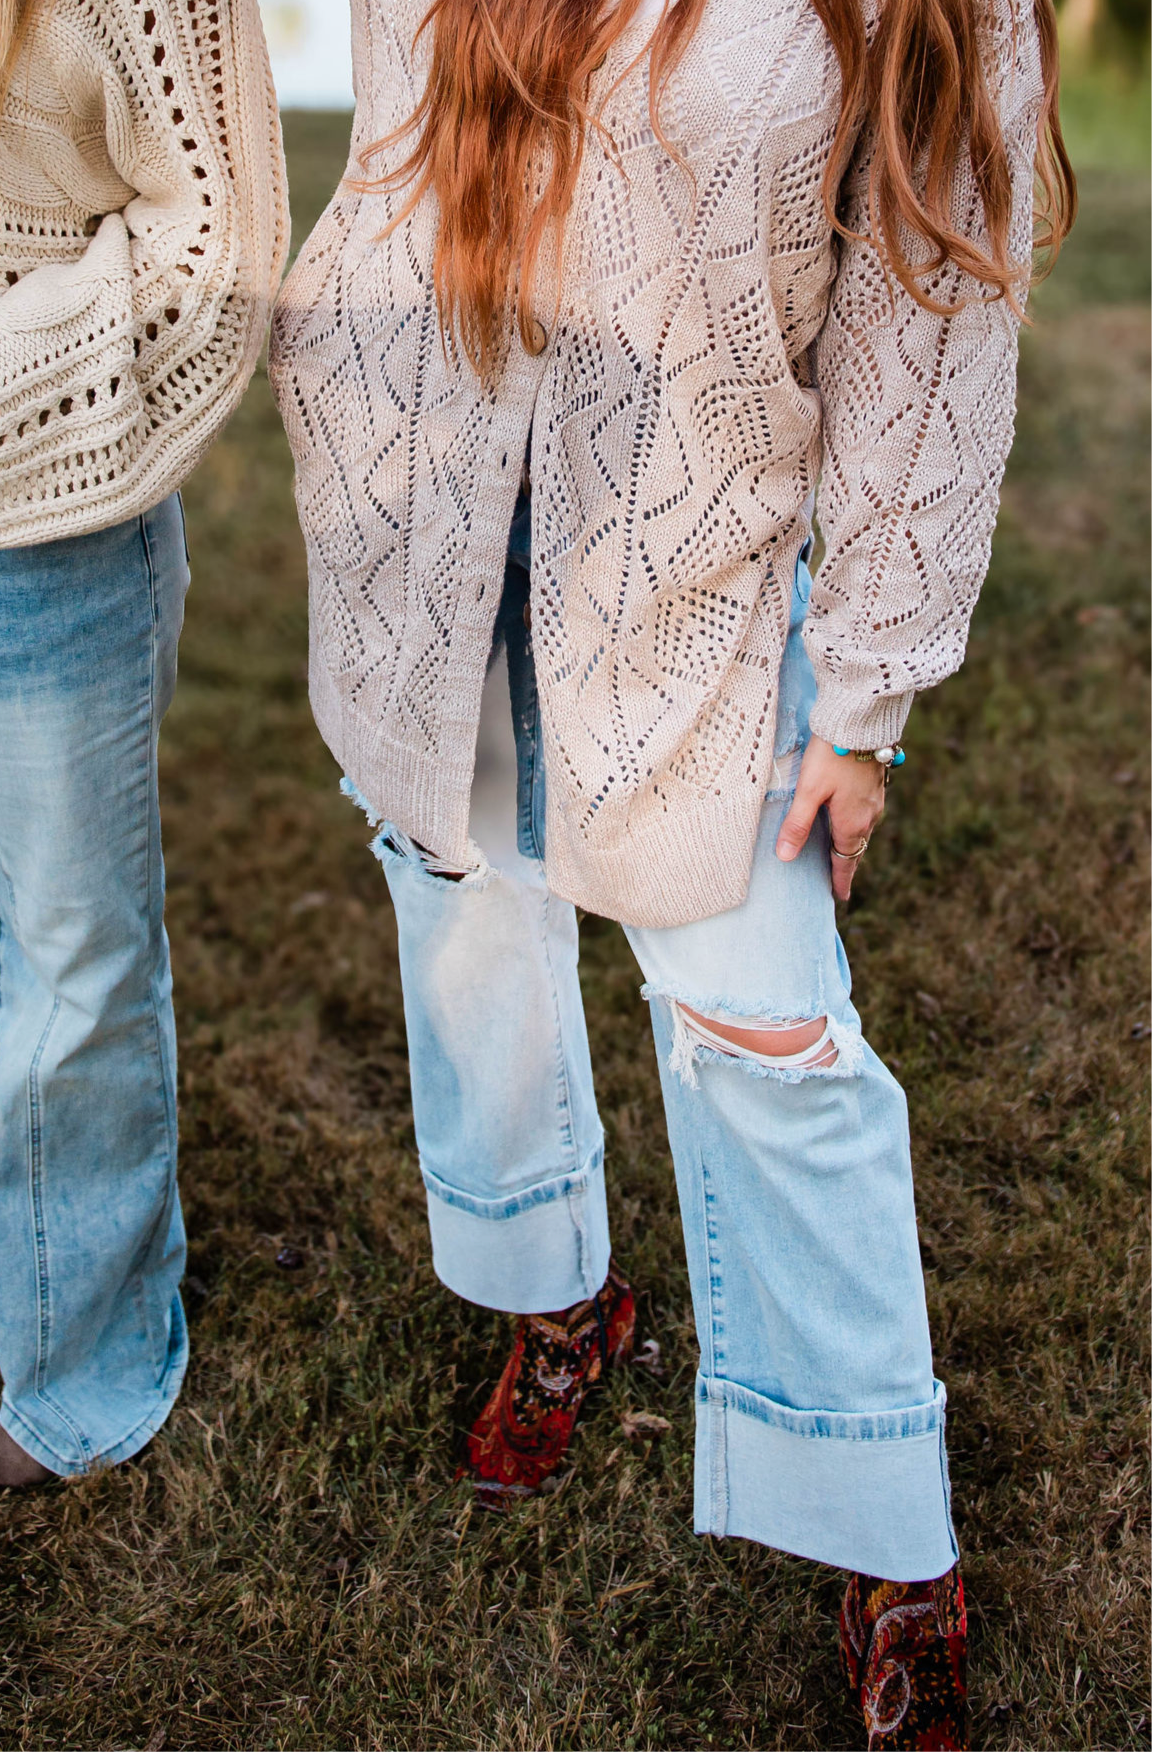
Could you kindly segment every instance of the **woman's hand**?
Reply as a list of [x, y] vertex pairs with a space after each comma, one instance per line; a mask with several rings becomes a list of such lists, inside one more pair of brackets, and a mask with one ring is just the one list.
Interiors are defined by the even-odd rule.
[[[783, 861], [792, 861], [805, 845], [820, 807], [827, 804], [832, 844], [841, 852], [854, 853], [870, 836], [885, 807], [885, 769], [878, 761], [858, 761], [851, 755], [839, 756], [829, 743], [813, 735], [805, 751], [793, 803], [781, 827], [776, 844], [777, 856]], [[859, 859], [832, 856], [832, 888], [837, 900], [848, 900]]]

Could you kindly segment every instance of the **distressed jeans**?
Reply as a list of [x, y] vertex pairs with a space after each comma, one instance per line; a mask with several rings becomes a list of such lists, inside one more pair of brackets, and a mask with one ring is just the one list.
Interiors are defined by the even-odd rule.
[[[863, 1037], [834, 916], [826, 825], [820, 825], [795, 863], [778, 861], [773, 845], [795, 784], [815, 682], [799, 636], [811, 580], [800, 564], [780, 688], [775, 774], [765, 804], [750, 888], [742, 906], [684, 927], [627, 930], [650, 1007], [683, 1224], [701, 1361], [696, 1381], [695, 1528], [700, 1533], [739, 1535], [818, 1561], [899, 1581], [936, 1577], [956, 1561], [944, 1442], [944, 1388], [934, 1377], [917, 1238], [905, 1096]], [[527, 513], [521, 506], [515, 523], [482, 724], [473, 812], [476, 867], [453, 872], [385, 822], [372, 843], [385, 871], [397, 919], [415, 1123], [437, 1275], [470, 1301], [511, 1312], [549, 1311], [593, 1295], [605, 1279], [610, 1249], [602, 1143], [579, 983], [576, 909], [547, 890], [542, 861], [544, 767], [537, 696], [527, 630]], [[785, 1023], [826, 1017], [831, 1048], [786, 1062], [733, 1056], [688, 1023], [682, 1004], [708, 1019]], [[501, 813], [496, 709], [515, 738], [515, 796]]]
[[75, 1474], [134, 1454], [163, 1423], [181, 1385], [188, 1340], [178, 1289], [184, 1261], [184, 1235], [176, 1188], [175, 1048], [157, 796], [157, 743], [160, 724], [172, 696], [188, 573], [181, 506], [175, 494], [144, 515], [94, 534], [0, 552], [0, 1378], [0, 1423], [18, 1445], [58, 1475]]

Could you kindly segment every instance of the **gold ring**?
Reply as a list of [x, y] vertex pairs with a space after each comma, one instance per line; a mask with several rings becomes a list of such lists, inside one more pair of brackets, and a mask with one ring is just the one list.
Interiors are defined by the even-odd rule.
[[870, 842], [867, 837], [855, 852], [845, 852], [836, 847], [834, 843], [830, 844], [831, 855], [846, 861], [855, 861], [862, 857], [868, 848]]

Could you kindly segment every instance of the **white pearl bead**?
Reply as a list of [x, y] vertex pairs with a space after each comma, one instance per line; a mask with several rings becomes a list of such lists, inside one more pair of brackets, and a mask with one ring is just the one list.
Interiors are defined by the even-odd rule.
[[895, 757], [895, 749], [890, 746], [885, 746], [874, 751], [874, 757], [876, 761], [883, 765], [890, 765]]

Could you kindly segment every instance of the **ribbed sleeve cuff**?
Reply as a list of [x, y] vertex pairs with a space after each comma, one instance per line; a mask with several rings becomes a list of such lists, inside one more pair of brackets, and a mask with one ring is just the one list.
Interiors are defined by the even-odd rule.
[[871, 750], [900, 740], [915, 697], [915, 690], [900, 694], [851, 698], [833, 688], [826, 689], [818, 685], [817, 700], [810, 714], [810, 732], [835, 745], [856, 751]]

